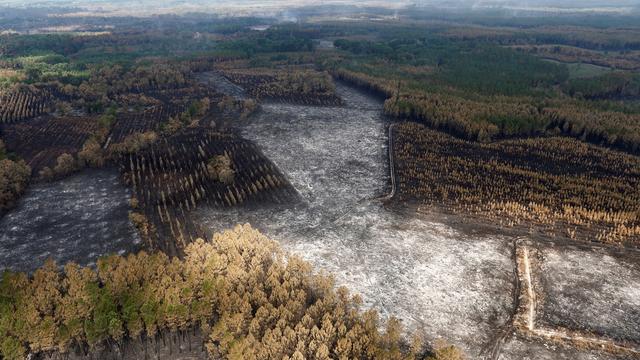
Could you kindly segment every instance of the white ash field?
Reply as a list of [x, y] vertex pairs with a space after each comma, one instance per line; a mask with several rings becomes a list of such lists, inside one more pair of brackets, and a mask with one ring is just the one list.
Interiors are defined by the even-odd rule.
[[622, 254], [597, 248], [589, 249], [580, 249], [572, 247], [560, 247], [544, 246], [539, 250], [542, 254], [542, 260], [536, 275], [541, 288], [542, 298], [539, 302], [537, 319], [540, 324], [546, 327], [559, 327], [596, 334], [605, 334], [616, 341], [634, 343], [637, 347], [640, 336], [640, 254]]
[[141, 246], [138, 234], [128, 217], [130, 190], [120, 183], [118, 171], [114, 169], [108, 170], [88, 170], [61, 180], [50, 183], [35, 184], [29, 188], [16, 207], [0, 219], [0, 274], [3, 269], [32, 272], [42, 265], [46, 259], [53, 258], [60, 267], [71, 260], [81, 265], [93, 265], [100, 256], [117, 253], [123, 254], [137, 251]]

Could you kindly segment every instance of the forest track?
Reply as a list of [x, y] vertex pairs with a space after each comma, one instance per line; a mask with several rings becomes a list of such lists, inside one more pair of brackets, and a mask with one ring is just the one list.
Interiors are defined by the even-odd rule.
[[517, 260], [517, 250], [521, 239], [517, 237], [512, 243], [512, 254], [514, 262], [513, 274], [513, 278], [512, 282], [513, 286], [512, 295], [512, 309], [510, 312], [508, 320], [497, 330], [495, 335], [485, 352], [490, 353], [489, 358], [493, 360], [498, 360], [502, 351], [503, 345], [513, 332], [514, 328], [514, 322], [517, 315], [520, 304], [520, 283], [518, 275]]
[[381, 202], [386, 202], [390, 201], [395, 197], [397, 190], [397, 185], [395, 169], [394, 146], [393, 131], [396, 124], [395, 123], [391, 123], [388, 128], [388, 149], [389, 167], [389, 171], [391, 183], [391, 189], [390, 193], [380, 198]]

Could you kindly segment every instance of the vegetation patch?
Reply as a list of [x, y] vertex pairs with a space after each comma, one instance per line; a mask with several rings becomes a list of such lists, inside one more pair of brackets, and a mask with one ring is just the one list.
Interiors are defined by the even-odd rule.
[[414, 123], [403, 123], [395, 126], [393, 148], [400, 195], [433, 204], [442, 204], [449, 209], [480, 214], [499, 221], [503, 225], [512, 226], [520, 224], [540, 226], [553, 234], [590, 241], [595, 240], [610, 243], [640, 244], [640, 194], [637, 190], [640, 185], [640, 161], [638, 157], [596, 147], [565, 138], [540, 138], [502, 141], [486, 144], [461, 140]]
[[30, 167], [23, 161], [15, 161], [7, 158], [5, 146], [2, 140], [0, 138], [0, 217], [8, 210], [13, 207], [20, 196], [26, 189], [31, 173]]
[[[488, 141], [513, 137], [536, 136], [557, 132], [588, 142], [604, 145], [634, 153], [640, 149], [637, 107], [621, 101], [638, 99], [637, 74], [630, 71], [593, 72], [595, 65], [583, 64], [575, 65], [546, 61], [520, 47], [500, 47], [511, 42], [530, 42], [509, 31], [496, 37], [481, 34], [492, 29], [469, 27], [470, 34], [452, 36], [448, 34], [421, 36], [406, 29], [399, 28], [394, 32], [380, 32], [377, 40], [342, 38], [334, 41], [337, 51], [324, 53], [315, 62], [343, 79], [386, 96], [385, 112], [392, 116], [422, 122], [430, 127], [470, 140]], [[574, 112], [571, 116], [564, 116], [560, 125], [556, 116], [557, 108], [566, 114]], [[589, 114], [589, 120], [583, 120], [583, 113]], [[537, 34], [537, 30], [531, 30], [529, 36]], [[551, 33], [556, 34], [552, 29], [546, 29]]]
[[517, 50], [540, 57], [566, 63], [592, 65], [600, 67], [598, 72], [609, 71], [613, 69], [632, 70], [640, 70], [640, 51], [626, 51], [618, 52], [598, 51], [575, 47], [554, 45], [518, 45], [511, 47]]

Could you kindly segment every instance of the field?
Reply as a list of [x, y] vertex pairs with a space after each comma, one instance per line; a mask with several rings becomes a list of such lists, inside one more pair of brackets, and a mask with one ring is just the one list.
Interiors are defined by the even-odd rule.
[[[587, 78], [591, 78], [607, 74], [615, 70], [608, 67], [585, 63], [565, 63], [569, 71], [569, 78], [572, 79]], [[546, 60], [555, 63], [560, 63], [553, 60]]]
[[88, 170], [56, 182], [35, 184], [30, 187], [13, 210], [0, 219], [0, 267], [11, 270], [32, 272], [41, 266], [50, 257], [60, 265], [73, 261], [82, 265], [94, 265], [99, 257], [105, 254], [116, 253], [122, 254], [140, 249], [142, 242], [127, 217], [129, 190], [120, 183], [118, 172], [114, 169], [104, 170]]
[[520, 226], [539, 229], [555, 236], [610, 243], [636, 245], [640, 242], [640, 223], [638, 217], [640, 199], [637, 192], [640, 167], [640, 158], [582, 143], [572, 139], [555, 137], [531, 139], [508, 140], [485, 144], [466, 141], [434, 131], [416, 123], [402, 123], [394, 126], [394, 152], [399, 199], [414, 199], [449, 210], [481, 215], [507, 226]]
[[[611, 338], [620, 343], [626, 343], [640, 350], [640, 330], [639, 293], [640, 285], [638, 280], [640, 268], [636, 254], [625, 256], [614, 251], [606, 251], [595, 249], [589, 252], [585, 252], [578, 249], [564, 249], [542, 248], [541, 253], [542, 258], [537, 275], [543, 295], [539, 303], [539, 323], [543, 325], [563, 328]], [[596, 272], [585, 269], [598, 269]]]

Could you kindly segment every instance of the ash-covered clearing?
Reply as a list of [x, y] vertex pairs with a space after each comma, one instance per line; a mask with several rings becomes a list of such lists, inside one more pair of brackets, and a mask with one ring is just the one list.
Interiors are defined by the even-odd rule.
[[117, 170], [88, 170], [81, 173], [53, 183], [37, 184], [31, 187], [21, 199], [17, 207], [0, 219], [0, 269], [10, 269], [16, 271], [32, 271], [41, 266], [47, 258], [52, 257], [60, 266], [71, 260], [81, 265], [93, 265], [99, 256], [113, 253], [124, 254], [138, 249], [140, 241], [136, 231], [128, 219], [128, 201], [131, 193], [119, 182]]
[[565, 247], [548, 247], [541, 247], [542, 257], [539, 274], [543, 295], [538, 312], [538, 321], [549, 327], [559, 326], [587, 332], [625, 342], [634, 342], [640, 346], [640, 258], [638, 253], [624, 257], [603, 249], [596, 248], [588, 250]]
[[378, 199], [388, 191], [387, 135], [381, 109], [381, 103], [350, 88], [338, 86], [339, 93], [348, 104], [344, 107], [314, 107], [273, 104], [263, 105], [263, 111], [242, 129], [243, 136], [257, 143], [263, 151], [282, 171], [301, 195], [303, 203], [283, 208], [265, 207], [224, 210], [201, 208], [195, 214], [196, 220], [216, 231], [241, 223], [249, 222], [279, 242], [287, 249], [309, 261], [318, 269], [335, 274], [337, 285], [345, 285], [355, 292], [362, 294], [367, 306], [373, 306], [385, 316], [394, 315], [402, 319], [408, 329], [423, 331], [429, 341], [441, 336], [460, 346], [473, 358], [477, 359], [491, 341], [496, 329], [507, 322], [513, 307], [512, 300], [514, 264], [512, 257], [512, 240], [501, 237], [478, 237], [466, 236], [443, 224], [387, 211]]

